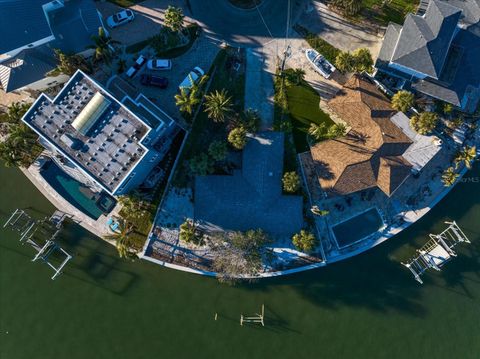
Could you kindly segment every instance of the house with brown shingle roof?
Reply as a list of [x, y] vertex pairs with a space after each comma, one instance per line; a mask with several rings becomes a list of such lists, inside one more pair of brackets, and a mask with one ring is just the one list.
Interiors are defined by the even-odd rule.
[[345, 195], [371, 188], [377, 187], [389, 196], [401, 185], [411, 172], [412, 165], [402, 156], [413, 142], [404, 132], [391, 121], [391, 117], [397, 113], [390, 105], [390, 101], [383, 95], [369, 79], [361, 75], [354, 75], [344, 86], [337, 96], [328, 102], [329, 109], [348, 124], [350, 129], [347, 135], [336, 139], [332, 139], [320, 142], [311, 147], [310, 153], [305, 154], [300, 158], [310, 160], [321, 187], [329, 196], [336, 195]]

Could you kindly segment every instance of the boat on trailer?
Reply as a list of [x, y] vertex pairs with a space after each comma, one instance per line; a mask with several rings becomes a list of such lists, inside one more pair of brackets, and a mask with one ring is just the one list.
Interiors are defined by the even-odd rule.
[[307, 59], [316, 71], [324, 77], [328, 79], [331, 75], [336, 69], [326, 58], [314, 49], [306, 49], [305, 54]]
[[430, 239], [424, 246], [417, 250], [417, 255], [405, 263], [400, 263], [411, 271], [414, 277], [419, 283], [423, 284], [421, 277], [426, 270], [431, 269], [439, 271], [443, 265], [457, 255], [453, 248], [460, 243], [470, 243], [468, 238], [455, 221], [451, 222], [444, 222], [450, 226], [439, 235], [430, 234]]

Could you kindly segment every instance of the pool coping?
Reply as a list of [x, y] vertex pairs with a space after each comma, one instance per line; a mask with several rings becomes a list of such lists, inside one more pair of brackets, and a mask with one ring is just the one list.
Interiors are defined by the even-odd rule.
[[[377, 206], [372, 206], [357, 214], [353, 215], [348, 218], [337, 223], [329, 228], [330, 233], [335, 241], [337, 245], [338, 249], [342, 250], [349, 247], [359, 243], [359, 242], [363, 241], [379, 232], [383, 231], [388, 227], [384, 220], [383, 216]], [[340, 246], [337, 240], [337, 237], [333, 229], [337, 226], [342, 224], [352, 219], [362, 215], [367, 212], [374, 209], [377, 213], [377, 214], [381, 221], [382, 225], [375, 231], [355, 241], [350, 243], [343, 246]]]

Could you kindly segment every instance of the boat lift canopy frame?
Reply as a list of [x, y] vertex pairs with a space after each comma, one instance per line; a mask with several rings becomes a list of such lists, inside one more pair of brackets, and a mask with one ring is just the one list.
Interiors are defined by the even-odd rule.
[[[438, 235], [432, 234], [429, 235], [430, 239], [424, 246], [417, 250], [417, 255], [405, 263], [400, 263], [411, 271], [414, 277], [419, 283], [424, 284], [420, 276], [429, 269], [440, 271], [442, 266], [453, 257], [457, 256], [456, 252], [452, 249], [459, 243], [469, 243], [471, 242], [455, 221], [452, 222], [444, 222], [450, 226]], [[443, 253], [443, 256], [439, 256], [438, 253]]]
[[[57, 244], [55, 240], [61, 230], [63, 221], [67, 216], [64, 212], [56, 211], [49, 219], [35, 220], [23, 210], [17, 208], [3, 226], [5, 229], [8, 225], [12, 229], [20, 232], [20, 242], [23, 244], [28, 244], [35, 249], [36, 254], [32, 260], [32, 262], [36, 261], [40, 259], [51, 268], [56, 272], [51, 278], [53, 280], [57, 277], [68, 262], [72, 259], [71, 255]], [[55, 252], [60, 253], [64, 258], [60, 265], [56, 266], [48, 259]]]

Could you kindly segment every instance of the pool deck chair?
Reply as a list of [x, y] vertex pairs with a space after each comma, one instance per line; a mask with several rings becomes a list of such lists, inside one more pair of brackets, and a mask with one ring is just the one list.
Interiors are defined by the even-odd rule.
[[[17, 208], [3, 226], [8, 227], [20, 233], [20, 242], [23, 244], [28, 244], [37, 252], [32, 260], [34, 262], [40, 259], [51, 268], [55, 271], [54, 275], [50, 278], [53, 280], [59, 275], [64, 267], [73, 257], [57, 244], [55, 240], [61, 230], [64, 219], [69, 216], [65, 213], [57, 210], [50, 218], [42, 220], [35, 220], [23, 210]], [[56, 266], [49, 258], [54, 254], [63, 258], [60, 264]]]
[[420, 276], [428, 269], [433, 269], [439, 271], [444, 264], [457, 255], [453, 248], [460, 243], [470, 243], [469, 239], [460, 228], [455, 221], [452, 222], [444, 222], [450, 226], [441, 233], [436, 235], [432, 234], [429, 235], [430, 239], [424, 246], [417, 251], [417, 255], [407, 262], [402, 264], [410, 270], [419, 283], [424, 284]]

